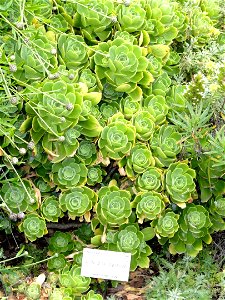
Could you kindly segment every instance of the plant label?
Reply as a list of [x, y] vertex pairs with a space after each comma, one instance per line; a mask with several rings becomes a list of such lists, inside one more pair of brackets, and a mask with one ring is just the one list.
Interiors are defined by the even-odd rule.
[[106, 279], [111, 280], [124, 281], [128, 281], [129, 277], [130, 266], [131, 258], [131, 253], [118, 252], [112, 251], [101, 250], [86, 248], [83, 249], [83, 254], [81, 271], [81, 275], [87, 277]]

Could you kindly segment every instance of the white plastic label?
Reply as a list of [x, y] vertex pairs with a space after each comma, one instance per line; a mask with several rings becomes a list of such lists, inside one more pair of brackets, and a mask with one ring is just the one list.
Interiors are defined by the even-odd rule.
[[129, 253], [111, 251], [92, 249], [88, 248], [84, 248], [83, 251], [82, 264], [81, 271], [81, 275], [87, 277], [106, 279], [111, 280], [124, 281], [128, 281], [129, 277], [130, 266], [131, 258], [131, 254]]

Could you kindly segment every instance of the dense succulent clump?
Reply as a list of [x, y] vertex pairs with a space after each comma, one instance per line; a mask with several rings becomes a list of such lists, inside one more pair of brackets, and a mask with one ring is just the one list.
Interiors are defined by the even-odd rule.
[[[188, 1], [168, 0], [111, 1], [107, 0], [53, 1], [48, 0], [4, 1], [0, 4], [0, 197], [0, 230], [10, 234], [17, 226], [26, 239], [32, 242], [43, 237], [48, 244], [48, 269], [57, 274], [58, 283], [49, 296], [50, 300], [103, 299], [91, 289], [96, 286], [95, 281], [80, 275], [83, 247], [94, 247], [99, 249], [132, 253], [131, 270], [141, 267], [148, 268], [152, 251], [150, 247], [152, 237], [172, 254], [185, 253], [195, 257], [204, 245], [212, 242], [212, 233], [225, 229], [225, 172], [224, 97], [225, 87], [223, 9], [217, 0]], [[39, 298], [39, 289], [34, 284], [27, 292]]]

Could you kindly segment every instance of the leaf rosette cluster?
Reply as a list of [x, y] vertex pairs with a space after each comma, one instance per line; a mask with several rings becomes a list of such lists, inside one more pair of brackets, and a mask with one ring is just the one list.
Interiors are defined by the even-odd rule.
[[32, 135], [34, 141], [39, 141], [44, 131], [45, 131], [56, 136], [63, 132], [70, 127], [75, 126], [77, 123], [82, 110], [83, 96], [82, 88], [77, 84], [73, 83], [69, 83], [61, 79], [51, 80], [48, 79], [43, 82], [42, 86], [37, 89], [39, 93], [29, 101], [26, 105], [26, 110], [29, 115], [34, 116], [31, 135]]
[[41, 209], [42, 215], [47, 221], [52, 222], [58, 222], [58, 219], [64, 216], [59, 206], [59, 204], [58, 199], [54, 196], [49, 196], [45, 198], [41, 205]]
[[172, 238], [178, 230], [179, 229], [178, 218], [179, 220], [179, 215], [171, 211], [165, 211], [165, 213], [158, 218], [153, 221], [153, 227], [155, 227], [155, 231], [157, 235], [158, 237], [159, 235], [159, 243], [161, 237]]
[[79, 147], [76, 154], [77, 154], [78, 157], [85, 162], [85, 165], [91, 165], [97, 158], [97, 151], [95, 146], [96, 145], [87, 140], [84, 140], [80, 142]]
[[131, 199], [131, 195], [128, 191], [122, 190], [115, 186], [110, 186], [112, 187], [103, 187], [99, 190], [98, 194], [99, 200], [97, 206], [96, 213], [97, 211], [97, 218], [99, 219], [100, 223], [104, 225], [115, 226], [121, 225], [127, 222], [129, 217], [131, 214], [131, 205], [130, 201]]
[[48, 261], [47, 266], [50, 271], [53, 271], [57, 273], [58, 272], [66, 266], [67, 262], [65, 258], [64, 254], [60, 254], [56, 257], [52, 258], [49, 260]]
[[93, 190], [89, 188], [84, 186], [85, 187], [78, 187], [72, 188], [69, 190], [61, 194], [59, 200], [60, 205], [61, 209], [65, 212], [68, 211], [68, 215], [73, 221], [76, 217], [80, 217], [84, 215], [89, 211], [91, 210], [93, 206], [97, 201], [97, 195]]
[[147, 110], [143, 110], [136, 113], [133, 117], [133, 123], [136, 129], [136, 138], [141, 141], [147, 141], [151, 139], [153, 135], [155, 128], [155, 120], [153, 116]]
[[144, 220], [152, 220], [160, 216], [163, 211], [164, 211], [165, 207], [165, 202], [166, 198], [161, 195], [162, 194], [153, 191], [150, 191], [146, 192], [142, 192], [137, 194], [132, 203], [132, 207], [136, 207], [136, 214], [139, 220], [137, 221], [142, 224]]
[[3, 184], [1, 191], [4, 201], [9, 209], [14, 213], [27, 212], [31, 212], [35, 211], [38, 207], [38, 203], [37, 198], [33, 189], [29, 181], [25, 180], [21, 181], [23, 182], [16, 182], [10, 183], [10, 182]]
[[183, 211], [180, 217], [179, 222], [180, 228], [176, 235], [169, 241], [171, 242], [170, 249], [171, 253], [187, 253], [191, 256], [195, 257], [199, 252], [202, 248], [202, 241], [208, 244], [211, 243], [212, 239], [209, 233], [212, 225], [209, 215], [209, 213], [202, 205], [188, 204], [186, 208]]
[[136, 144], [131, 150], [130, 154], [127, 158], [126, 163], [126, 172], [128, 177], [132, 179], [135, 179], [136, 175], [139, 174], [143, 173], [146, 169], [155, 163], [154, 159], [150, 150], [145, 144]]
[[97, 183], [101, 183], [102, 181], [103, 175], [105, 175], [105, 171], [104, 173], [100, 166], [90, 166], [88, 169], [87, 179], [87, 183], [89, 186], [93, 186]]
[[[15, 73], [16, 78], [20, 80], [28, 81], [39, 80], [43, 80], [48, 72], [53, 68], [57, 67], [57, 60], [54, 54], [51, 53], [52, 49], [55, 49], [56, 45], [56, 39], [54, 33], [50, 31], [46, 31], [42, 25], [36, 32], [29, 30], [23, 35], [27, 38], [20, 39], [19, 38], [15, 46], [15, 60], [16, 64], [20, 67]], [[29, 40], [29, 43], [24, 41]], [[35, 51], [32, 49], [35, 47]]]
[[135, 270], [138, 265], [147, 269], [149, 265], [149, 259], [148, 257], [152, 252], [151, 248], [146, 244], [146, 240], [144, 235], [142, 231], [140, 231], [138, 224], [123, 224], [120, 228], [116, 233], [111, 232], [107, 233], [106, 242], [109, 242], [109, 249], [111, 249], [124, 252], [131, 253], [131, 270]]
[[141, 175], [140, 173], [136, 179], [136, 189], [140, 191], [154, 191], [159, 192], [162, 190], [163, 186], [164, 179], [164, 175], [162, 170], [156, 167], [151, 166], [145, 170]]
[[59, 276], [59, 281], [60, 285], [67, 288], [71, 288], [72, 290], [71, 289], [72, 294], [81, 293], [79, 294], [86, 292], [89, 288], [89, 286], [91, 282], [91, 278], [82, 276], [80, 275], [81, 271], [81, 267], [77, 266], [78, 265], [73, 265], [70, 269], [69, 266], [66, 266], [62, 271]]
[[98, 46], [98, 52], [94, 56], [95, 71], [100, 80], [101, 79], [106, 78], [109, 83], [115, 86], [116, 90], [122, 92], [131, 92], [137, 87], [137, 83], [142, 84], [147, 86], [149, 84], [153, 81], [153, 77], [149, 71], [147, 71], [148, 61], [142, 48], [120, 38], [117, 38], [112, 41], [105, 43], [100, 43]]
[[220, 196], [217, 196], [213, 199], [210, 201], [210, 212], [213, 214], [217, 214], [223, 217], [225, 217], [225, 198], [223, 196], [219, 195]]
[[75, 16], [75, 24], [77, 27], [81, 27], [81, 30], [84, 36], [89, 40], [94, 43], [96, 43], [96, 38], [102, 41], [106, 40], [110, 34], [112, 29], [113, 21], [112, 19], [114, 11], [114, 5], [112, 1], [106, 0], [82, 0], [77, 2], [76, 9], [77, 12]]
[[51, 174], [53, 182], [64, 189], [71, 188], [75, 186], [81, 186], [85, 184], [87, 179], [87, 169], [84, 163], [83, 163], [76, 157], [72, 158], [68, 158], [59, 163], [57, 163], [53, 164], [52, 168], [52, 172]]
[[156, 131], [150, 143], [156, 163], [159, 167], [164, 167], [164, 166], [168, 167], [171, 163], [175, 161], [176, 159], [177, 154], [180, 152], [182, 147], [180, 143], [181, 139], [181, 134], [177, 132], [175, 128], [171, 125], [162, 125], [158, 131]]
[[81, 68], [86, 65], [88, 61], [87, 48], [86, 44], [84, 43], [84, 39], [80, 36], [79, 35], [75, 35], [71, 33], [72, 34], [61, 34], [58, 39], [58, 43], [59, 59], [62, 64], [65, 64], [68, 69], [73, 69], [78, 70], [76, 69]]
[[48, 233], [46, 226], [45, 219], [41, 217], [36, 213], [31, 213], [26, 215], [22, 222], [19, 226], [19, 230], [23, 232], [27, 238], [29, 240], [32, 242], [36, 240], [37, 238], [41, 238], [43, 236]]
[[192, 196], [195, 190], [195, 185], [194, 180], [196, 176], [195, 170], [190, 168], [186, 163], [185, 163], [178, 162], [176, 163], [171, 164], [167, 170], [165, 182], [167, 191], [170, 196], [172, 202], [177, 204], [177, 205], [181, 207], [185, 207], [185, 202], [187, 202], [193, 199]]
[[105, 127], [104, 127], [99, 140], [98, 143], [99, 147], [104, 158], [108, 157], [117, 160], [119, 160], [129, 153], [129, 152], [134, 144], [135, 140], [135, 128], [130, 122], [123, 119], [119, 119], [118, 121], [114, 121]]
[[52, 253], [62, 253], [66, 254], [71, 252], [71, 251], [74, 247], [74, 242], [71, 234], [58, 231], [56, 231], [49, 241], [49, 249], [51, 252]]

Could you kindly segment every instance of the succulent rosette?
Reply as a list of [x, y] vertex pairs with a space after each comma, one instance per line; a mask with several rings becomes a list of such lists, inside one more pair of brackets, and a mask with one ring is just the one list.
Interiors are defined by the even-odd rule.
[[115, 87], [104, 80], [103, 83], [104, 81], [103, 88], [103, 93], [104, 101], [107, 102], [111, 103], [112, 101], [121, 99], [121, 98], [124, 94], [123, 92], [119, 92], [115, 90]]
[[92, 209], [92, 207], [97, 201], [97, 194], [91, 189], [87, 187], [75, 187], [61, 194], [59, 200], [60, 206], [64, 212], [68, 210], [68, 215], [73, 221], [76, 217], [80, 217]]
[[86, 296], [82, 296], [81, 299], [82, 300], [103, 300], [103, 297], [99, 294], [94, 294], [96, 293], [92, 290], [88, 292]]
[[[27, 1], [26, 4], [26, 8], [25, 15], [29, 22], [33, 21], [35, 19], [34, 16], [40, 17], [44, 18], [49, 19], [52, 14], [53, 4], [53, 3], [48, 1], [42, 0], [33, 0], [31, 1]], [[11, 2], [10, 0], [9, 2]]]
[[164, 97], [161, 95], [153, 95], [146, 97], [144, 100], [144, 108], [148, 109], [150, 114], [151, 114], [154, 119], [156, 125], [160, 125], [164, 123], [165, 123], [169, 108]]
[[49, 260], [48, 261], [47, 266], [50, 271], [53, 271], [57, 273], [58, 272], [66, 266], [67, 262], [67, 260], [65, 258], [64, 254], [59, 254], [58, 256], [53, 258]]
[[186, 208], [183, 211], [180, 217], [179, 222], [180, 227], [179, 231], [175, 234], [173, 238], [170, 239], [170, 247], [169, 249], [172, 254], [181, 253], [186, 253], [194, 258], [202, 249], [202, 244], [203, 240], [206, 244], [210, 244], [212, 242], [212, 238], [210, 234], [210, 230], [215, 221], [216, 223], [221, 220], [215, 218], [212, 223], [209, 216], [209, 213], [202, 205], [188, 204]]
[[39, 238], [43, 237], [48, 232], [46, 226], [45, 219], [41, 217], [36, 213], [31, 213], [26, 215], [22, 222], [19, 226], [19, 230], [24, 233], [28, 240], [29, 240], [32, 242]]
[[20, 182], [4, 183], [1, 190], [1, 193], [5, 203], [10, 210], [14, 213], [27, 212], [32, 212], [38, 208], [38, 203], [37, 198], [34, 191], [31, 186], [30, 182], [26, 180], [24, 180]]
[[150, 72], [146, 70], [148, 65], [148, 61], [144, 54], [144, 52], [142, 48], [118, 37], [114, 40], [106, 43], [100, 43], [98, 46], [98, 52], [95, 53], [94, 57], [95, 69], [97, 76], [101, 79], [106, 78], [108, 82], [115, 86], [116, 90], [122, 92], [132, 92], [136, 87], [138, 83], [146, 86], [153, 81], [153, 77]]
[[146, 12], [144, 8], [138, 3], [131, 3], [130, 5], [126, 5], [122, 4], [117, 7], [118, 15], [118, 20], [120, 24], [122, 30], [126, 31], [130, 33], [138, 31], [144, 29], [145, 23]]
[[131, 253], [131, 264], [130, 268], [132, 272], [139, 266], [145, 268], [149, 268], [149, 259], [148, 257], [152, 252], [151, 248], [145, 243], [147, 239], [142, 231], [140, 231], [138, 224], [124, 224], [118, 229], [120, 230], [115, 233], [108, 231], [106, 238], [107, 247], [115, 251], [119, 251], [129, 253]]
[[151, 113], [146, 110], [141, 110], [143, 111], [138, 111], [133, 117], [133, 123], [136, 129], [136, 138], [141, 141], [147, 141], [151, 139], [153, 135], [155, 128], [155, 120]]
[[137, 252], [138, 252], [141, 241], [142, 243], [143, 238], [143, 234], [139, 231], [135, 225], [130, 225], [128, 226], [116, 234], [117, 244], [118, 249], [123, 252], [131, 253], [133, 255]]
[[130, 119], [131, 119], [134, 114], [138, 112], [141, 107], [140, 101], [139, 101], [135, 99], [130, 96], [128, 96], [126, 97], [121, 99], [120, 104], [120, 110], [124, 115], [125, 118], [129, 120]]
[[34, 182], [36, 187], [40, 190], [41, 194], [42, 195], [51, 191], [52, 187], [48, 184], [50, 183], [45, 182], [42, 178], [38, 178], [38, 179], [34, 181], [36, 182]]
[[136, 144], [131, 150], [130, 154], [127, 158], [126, 163], [126, 172], [128, 177], [134, 180], [138, 173], [139, 174], [143, 173], [146, 169], [152, 165], [154, 165], [154, 160], [152, 156], [152, 154], [149, 148], [144, 144]]
[[58, 218], [64, 217], [63, 216], [63, 214], [59, 206], [59, 204], [58, 199], [54, 196], [50, 196], [45, 198], [41, 205], [41, 209], [42, 215], [47, 221], [52, 222], [58, 222]]
[[171, 43], [173, 39], [174, 39], [178, 36], [179, 30], [183, 30], [183, 24], [185, 20], [180, 12], [179, 13], [178, 3], [174, 1], [166, 0], [150, 0], [147, 5], [146, 9], [147, 13], [146, 18], [146, 23], [145, 30], [149, 33], [150, 37], [151, 43]]
[[76, 23], [75, 24], [76, 27], [80, 27], [83, 34], [87, 39], [94, 43], [97, 43], [96, 38], [102, 41], [108, 38], [111, 32], [114, 22], [113, 18], [114, 14], [114, 3], [109, 0], [82, 0], [77, 3], [75, 18]]
[[88, 58], [87, 51], [87, 47], [82, 36], [76, 35], [75, 35], [71, 33], [67, 34], [61, 34], [58, 39], [58, 43], [59, 59], [62, 64], [65, 64], [68, 69], [74, 69], [81, 68], [87, 64]]
[[79, 143], [77, 139], [79, 137], [80, 133], [76, 127], [73, 128], [70, 128], [65, 131], [64, 135], [60, 135], [57, 139], [54, 135], [50, 134], [44, 134], [42, 142], [43, 150], [44, 148], [45, 152], [53, 156], [52, 160], [53, 164], [61, 161], [67, 157], [73, 157], [75, 154], [79, 146]]
[[80, 275], [81, 273], [81, 267], [77, 266], [78, 265], [73, 265], [71, 268], [68, 266], [65, 267], [62, 271], [59, 276], [59, 281], [60, 285], [66, 288], [70, 288], [73, 290], [71, 290], [73, 295], [77, 293], [83, 293], [87, 291], [91, 282], [91, 278], [82, 276]]
[[177, 162], [170, 165], [168, 169], [167, 169], [165, 182], [167, 191], [170, 196], [172, 202], [177, 204], [177, 205], [181, 207], [185, 207], [186, 206], [185, 202], [191, 201], [193, 199], [192, 196], [195, 190], [195, 185], [194, 180], [196, 176], [195, 170], [191, 169], [186, 163]]
[[176, 160], [176, 155], [180, 152], [182, 147], [181, 144], [181, 134], [177, 132], [174, 126], [172, 125], [168, 125], [164, 124], [156, 131], [155, 132], [151, 141], [150, 144], [153, 154], [157, 166], [162, 167], [167, 166], [167, 167], [173, 162]]
[[49, 296], [49, 300], [73, 300], [73, 298], [69, 296], [70, 292], [73, 292], [67, 289], [62, 287], [63, 288], [54, 288], [50, 295]]
[[131, 202], [130, 204], [131, 197], [130, 193], [128, 191], [122, 190], [115, 186], [110, 186], [112, 187], [106, 186], [108, 187], [103, 187], [99, 190], [98, 195], [99, 199], [96, 212], [97, 212], [97, 217], [102, 225], [115, 226], [121, 225], [127, 222], [129, 217], [131, 214]]
[[98, 145], [104, 158], [108, 157], [117, 160], [119, 160], [129, 153], [129, 152], [134, 144], [135, 140], [135, 128], [130, 122], [125, 120], [126, 119], [121, 118], [116, 121], [111, 122], [108, 126], [104, 127], [99, 140]]
[[84, 163], [80, 161], [77, 157], [72, 157], [74, 158], [68, 158], [59, 163], [57, 163], [53, 164], [52, 168], [52, 172], [50, 175], [54, 183], [63, 189], [71, 188], [75, 186], [81, 186], [85, 184], [87, 179], [87, 169]]
[[162, 68], [164, 64], [163, 64], [161, 59], [155, 57], [151, 54], [149, 54], [148, 53], [147, 58], [149, 62], [148, 69], [154, 77], [158, 77], [162, 72]]
[[97, 152], [95, 144], [90, 142], [91, 141], [86, 140], [82, 140], [79, 145], [79, 147], [76, 154], [80, 159], [84, 161], [85, 165], [91, 165], [97, 158]]
[[[151, 93], [148, 92], [146, 95], [147, 96], [152, 96], [152, 94], [156, 95], [160, 95], [164, 97], [166, 96], [169, 90], [169, 88], [171, 84], [171, 80], [167, 73], [168, 72], [163, 71], [153, 83], [152, 86]], [[171, 100], [172, 102], [172, 99]]]
[[[77, 84], [72, 83], [68, 83], [61, 79], [52, 80], [46, 79], [43, 84], [38, 94], [26, 104], [26, 110], [29, 115], [37, 115], [33, 121], [33, 126], [34, 135], [39, 126], [51, 134], [57, 135], [62, 132], [68, 128], [73, 126], [77, 124], [80, 115], [82, 110], [83, 97], [84, 91], [82, 91], [82, 87]], [[86, 87], [85, 90], [86, 93]]]
[[150, 167], [146, 169], [143, 173], [144, 174], [139, 174], [136, 180], [136, 189], [140, 191], [157, 191], [157, 192], [161, 191], [163, 187], [164, 177], [163, 171], [161, 169], [151, 166]]
[[161, 237], [172, 238], [179, 228], [178, 219], [179, 219], [179, 215], [171, 211], [165, 211], [165, 213], [158, 218], [153, 221], [153, 227], [155, 227], [155, 231], [159, 238], [159, 243]]
[[102, 115], [102, 118], [106, 121], [115, 114], [119, 111], [119, 106], [117, 102], [113, 102], [111, 103], [102, 103], [100, 107], [100, 111]]
[[192, 21], [191, 26], [191, 35], [196, 39], [195, 43], [199, 46], [203, 46], [206, 42], [213, 38], [217, 37], [220, 33], [218, 29], [213, 26], [213, 20], [211, 20], [209, 16], [198, 7], [194, 7], [193, 12], [193, 14], [191, 20]]
[[160, 216], [163, 211], [164, 211], [165, 207], [165, 202], [166, 198], [161, 195], [160, 193], [148, 191], [149, 192], [144, 192], [138, 193], [135, 197], [133, 202], [132, 203], [132, 207], [136, 207], [136, 214], [139, 220], [137, 221], [142, 224], [144, 220], [152, 220]]
[[97, 82], [95, 74], [89, 69], [83, 69], [80, 75], [79, 81], [85, 83], [87, 86], [89, 91], [95, 90]]
[[187, 105], [187, 101], [185, 97], [185, 93], [186, 87], [185, 85], [177, 84], [178, 85], [173, 85], [171, 86], [167, 95], [166, 98], [167, 103], [171, 110], [172, 111], [174, 111], [181, 112], [185, 110]]
[[93, 186], [97, 183], [101, 183], [102, 182], [102, 178], [105, 173], [101, 168], [100, 166], [90, 166], [89, 168], [88, 166], [87, 183], [88, 185]]
[[50, 28], [57, 33], [60, 31], [62, 32], [66, 32], [69, 28], [69, 25], [65, 18], [60, 14], [55, 14], [51, 17], [50, 22]]
[[74, 247], [74, 242], [71, 234], [58, 231], [56, 231], [49, 241], [49, 249], [51, 252], [52, 253], [62, 253], [66, 254], [70, 252]]
[[183, 232], [187, 232], [188, 231], [192, 232], [193, 236], [197, 238], [201, 237], [207, 234], [208, 228], [212, 226], [209, 215], [208, 211], [202, 205], [188, 204], [186, 208], [184, 210], [182, 216], [180, 220], [180, 227]]
[[225, 197], [221, 195], [216, 196], [214, 199], [213, 198], [210, 202], [210, 212], [213, 214], [217, 214], [223, 217], [225, 217]]
[[[23, 40], [18, 39], [17, 43], [15, 47], [15, 61], [16, 65], [21, 66], [17, 70], [14, 75], [17, 79], [27, 81], [43, 80], [45, 77], [48, 70], [57, 67], [57, 60], [55, 54], [51, 52], [55, 50], [56, 44], [55, 35], [50, 31], [46, 31], [42, 25], [35, 33], [31, 30], [26, 32], [26, 38], [29, 39], [29, 44]], [[35, 46], [35, 51], [31, 48]], [[32, 42], [32, 47], [29, 46]]]

